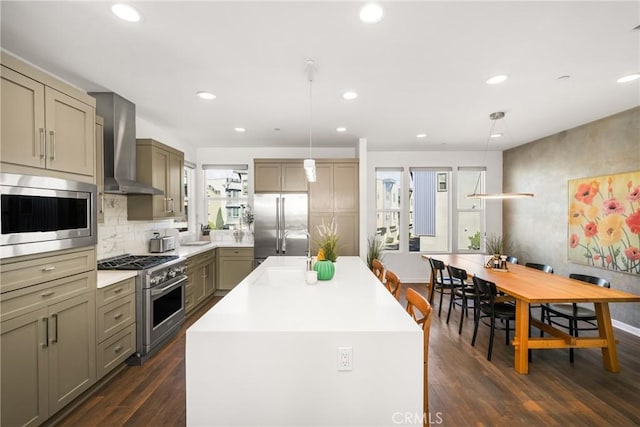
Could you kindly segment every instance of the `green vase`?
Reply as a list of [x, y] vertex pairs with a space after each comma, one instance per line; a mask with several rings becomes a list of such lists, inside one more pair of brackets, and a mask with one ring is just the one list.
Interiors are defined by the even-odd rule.
[[326, 260], [317, 261], [314, 265], [314, 270], [318, 272], [318, 280], [330, 280], [333, 278], [335, 271], [335, 267], [332, 261]]

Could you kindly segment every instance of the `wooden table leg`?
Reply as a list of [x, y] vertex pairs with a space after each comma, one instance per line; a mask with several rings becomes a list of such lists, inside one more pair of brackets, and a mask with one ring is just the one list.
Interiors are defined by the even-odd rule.
[[526, 302], [518, 299], [516, 302], [516, 317], [515, 336], [513, 342], [514, 347], [515, 345], [514, 367], [516, 371], [521, 374], [528, 374], [528, 356], [529, 312], [529, 304]]
[[618, 361], [615, 339], [610, 314], [609, 307], [607, 302], [595, 303], [595, 308], [600, 338], [605, 339], [607, 343], [607, 346], [602, 348], [603, 361], [605, 369], [612, 372], [620, 372], [620, 367]]

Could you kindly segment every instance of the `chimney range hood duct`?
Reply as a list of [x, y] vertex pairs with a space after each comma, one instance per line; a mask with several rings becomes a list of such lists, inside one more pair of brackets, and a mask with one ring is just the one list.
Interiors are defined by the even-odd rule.
[[88, 93], [96, 99], [96, 114], [104, 118], [104, 193], [127, 194], [141, 194], [162, 195], [164, 192], [147, 184], [136, 181], [136, 140], [135, 117], [135, 105], [117, 94], [109, 92]]

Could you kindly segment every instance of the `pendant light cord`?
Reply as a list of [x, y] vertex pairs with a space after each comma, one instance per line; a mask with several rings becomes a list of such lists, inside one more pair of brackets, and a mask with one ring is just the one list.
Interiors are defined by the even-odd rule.
[[[499, 118], [493, 118], [492, 121], [489, 132], [486, 142], [485, 147], [483, 154], [482, 164], [484, 165], [486, 160], [486, 156], [488, 149], [490, 140], [495, 128], [496, 123]], [[481, 175], [481, 170], [478, 175], [478, 178], [474, 189], [473, 194], [478, 194], [478, 187], [480, 183]], [[485, 167], [486, 169], [486, 164]]]
[[308, 60], [307, 63], [308, 68], [307, 73], [308, 71], [309, 89], [309, 123], [309, 158], [312, 159], [312, 134], [313, 112], [313, 89], [312, 89], [314, 77], [314, 69], [313, 71], [314, 64], [313, 60]]

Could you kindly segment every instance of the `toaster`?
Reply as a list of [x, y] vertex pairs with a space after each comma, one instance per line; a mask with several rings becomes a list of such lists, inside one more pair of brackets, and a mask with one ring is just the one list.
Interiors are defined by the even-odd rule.
[[149, 240], [149, 253], [160, 253], [170, 251], [175, 249], [175, 237], [168, 236], [160, 237], [159, 233], [154, 233], [154, 237]]

